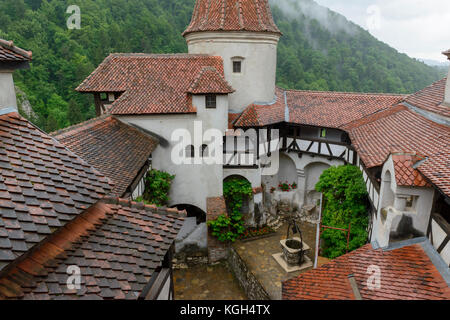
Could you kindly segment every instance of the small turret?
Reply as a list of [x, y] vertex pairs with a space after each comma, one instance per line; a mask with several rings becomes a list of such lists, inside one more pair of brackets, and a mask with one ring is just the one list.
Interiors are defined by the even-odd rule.
[[277, 46], [281, 33], [273, 19], [268, 0], [197, 0], [192, 17], [191, 23], [183, 34], [187, 42], [189, 53], [194, 54], [205, 54], [223, 57], [224, 63], [225, 80], [237, 91], [230, 96], [230, 111], [237, 112], [243, 111], [247, 106], [255, 102], [266, 103], [273, 102], [275, 95], [276, 65], [277, 57]]

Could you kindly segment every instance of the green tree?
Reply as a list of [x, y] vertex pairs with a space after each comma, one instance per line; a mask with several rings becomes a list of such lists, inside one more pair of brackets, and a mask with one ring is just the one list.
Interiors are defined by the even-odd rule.
[[[347, 229], [351, 222], [351, 228], [349, 250], [351, 251], [356, 249], [367, 243], [368, 237], [368, 195], [362, 173], [359, 168], [351, 165], [344, 165], [346, 166], [332, 167], [323, 172], [316, 186], [316, 190], [323, 193], [324, 204], [322, 221], [325, 226]], [[329, 258], [335, 258], [345, 253], [347, 244], [347, 234], [339, 230], [325, 229], [322, 236], [324, 242], [323, 255]]]
[[167, 205], [170, 199], [168, 195], [170, 191], [172, 181], [174, 180], [175, 176], [170, 174], [166, 172], [156, 170], [152, 170], [147, 173], [145, 180], [145, 187], [142, 199], [137, 199], [138, 201], [142, 200], [147, 203], [156, 205], [157, 206], [163, 206]]
[[[38, 118], [36, 124], [47, 131], [77, 123], [96, 116], [92, 96], [77, 93], [74, 89], [112, 52], [174, 53], [187, 51], [187, 45], [181, 34], [189, 23], [194, 5], [194, 0], [77, 0], [76, 4], [81, 8], [82, 18], [80, 30], [68, 30], [66, 24], [68, 3], [64, 0], [1, 0], [0, 5], [0, 38], [13, 40], [16, 45], [34, 52], [30, 70], [21, 70], [15, 73], [15, 80], [20, 89], [25, 92]], [[447, 70], [434, 68], [400, 53], [374, 38], [368, 32], [330, 11], [325, 12], [324, 17], [329, 16], [329, 20], [336, 22], [332, 28], [315, 19], [297, 5], [293, 11], [288, 13], [281, 10], [279, 2], [291, 3], [297, 1], [305, 2], [312, 8], [318, 8], [316, 3], [310, 0], [282, 0], [271, 3], [275, 21], [283, 33], [278, 49], [277, 85], [291, 89], [412, 93], [444, 77]], [[72, 100], [79, 106], [76, 117], [66, 105]], [[54, 106], [54, 95], [59, 96], [64, 102]], [[52, 119], [48, 119], [50, 112], [57, 112]]]

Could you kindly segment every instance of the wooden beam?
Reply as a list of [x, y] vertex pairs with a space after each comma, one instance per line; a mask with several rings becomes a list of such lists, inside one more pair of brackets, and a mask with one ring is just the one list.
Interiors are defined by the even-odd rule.
[[329, 143], [326, 143], [326, 146], [331, 156], [333, 156], [333, 154], [330, 146]]
[[314, 141], [311, 141], [311, 142], [306, 151], [307, 152], [309, 152], [311, 149], [314, 143]]

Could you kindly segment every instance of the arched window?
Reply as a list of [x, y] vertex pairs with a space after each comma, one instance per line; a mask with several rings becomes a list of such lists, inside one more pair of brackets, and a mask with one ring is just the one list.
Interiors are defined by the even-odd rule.
[[208, 145], [204, 144], [201, 147], [200, 153], [202, 157], [209, 157], [209, 150]]

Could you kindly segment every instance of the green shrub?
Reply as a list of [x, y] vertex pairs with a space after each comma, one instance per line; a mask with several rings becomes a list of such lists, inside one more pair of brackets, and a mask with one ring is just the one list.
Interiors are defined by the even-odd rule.
[[[367, 228], [368, 230], [368, 194], [362, 173], [357, 167], [350, 165], [344, 166], [332, 167], [323, 172], [316, 186], [316, 190], [323, 193], [324, 204], [323, 217], [322, 221], [323, 225], [345, 229], [351, 224], [349, 251], [357, 249], [367, 243], [368, 237]], [[333, 259], [346, 253], [347, 241], [347, 233], [337, 230], [325, 229], [321, 236], [324, 242], [323, 253], [325, 257]]]
[[252, 189], [251, 185], [247, 180], [240, 178], [232, 178], [224, 182], [223, 189], [224, 195], [229, 211], [229, 215], [224, 214], [220, 216], [215, 220], [208, 222], [208, 226], [211, 228], [213, 236], [217, 237], [220, 242], [234, 242], [244, 233], [245, 229], [241, 210], [243, 205], [244, 200], [252, 195]]
[[[147, 173], [145, 180], [145, 190], [142, 197], [140, 197], [143, 202], [150, 204], [154, 204], [158, 206], [163, 206], [167, 205], [170, 199], [168, 195], [171, 187], [171, 184], [175, 176], [169, 174], [165, 172], [156, 170], [152, 170]], [[139, 198], [135, 200], [139, 201]]]

